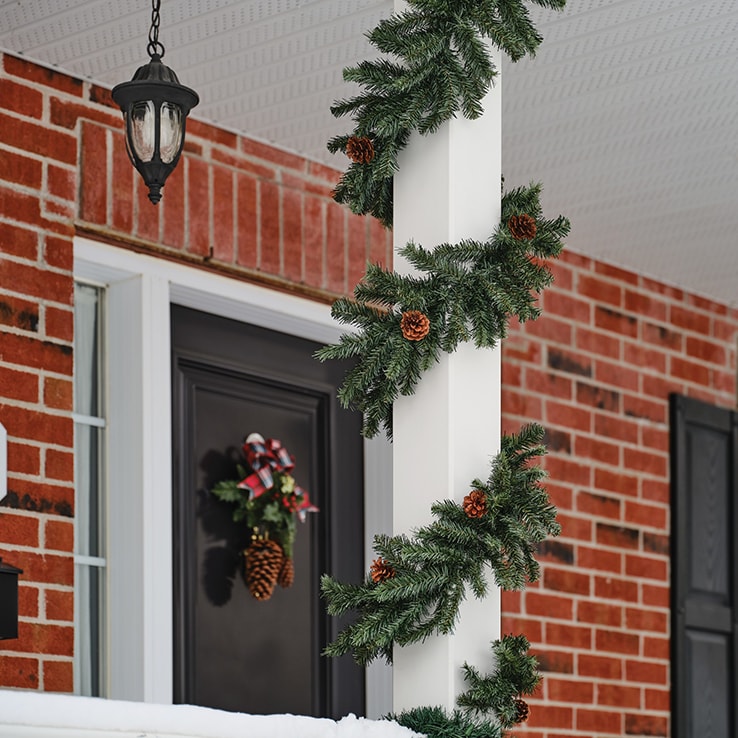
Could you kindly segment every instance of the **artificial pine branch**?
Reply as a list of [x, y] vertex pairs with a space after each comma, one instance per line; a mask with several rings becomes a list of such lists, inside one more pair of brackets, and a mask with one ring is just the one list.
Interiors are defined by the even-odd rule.
[[[471, 120], [483, 113], [481, 102], [497, 74], [486, 46], [488, 40], [515, 61], [528, 54], [533, 55], [542, 39], [530, 20], [526, 2], [552, 9], [563, 9], [566, 0], [408, 0], [408, 9], [380, 22], [367, 36], [380, 52], [394, 58], [362, 62], [344, 70], [344, 79], [361, 85], [362, 91], [350, 99], [338, 101], [330, 108], [336, 117], [351, 115], [354, 122], [353, 136], [370, 138], [377, 156], [369, 161], [354, 162], [344, 174], [334, 192], [336, 201], [348, 204], [354, 213], [375, 215], [388, 228], [392, 223], [392, 177], [397, 169], [397, 156], [406, 145], [413, 130], [425, 135], [436, 131], [442, 124], [460, 113]], [[330, 152], [345, 151], [349, 135], [333, 138], [328, 145]]]
[[492, 643], [494, 668], [492, 673], [483, 676], [473, 667], [463, 664], [464, 678], [469, 688], [456, 699], [460, 709], [449, 712], [439, 707], [422, 707], [404, 711], [396, 715], [389, 714], [387, 718], [430, 738], [501, 738], [503, 729], [510, 728], [518, 722], [516, 699], [521, 695], [531, 695], [540, 681], [536, 659], [528, 654], [529, 644], [524, 636], [507, 635]]
[[546, 473], [532, 461], [546, 452], [541, 443], [544, 431], [540, 425], [528, 425], [517, 434], [504, 435], [487, 482], [475, 480], [471, 483], [484, 502], [482, 515], [471, 518], [462, 505], [450, 500], [435, 503], [432, 508], [434, 522], [416, 530], [412, 536], [375, 536], [374, 548], [385, 570], [393, 574], [380, 582], [368, 575], [361, 585], [343, 584], [326, 575], [320, 580], [329, 615], [339, 616], [354, 611], [359, 615], [325, 650], [327, 656], [338, 656], [351, 652], [358, 663], [363, 665], [380, 656], [391, 662], [393, 645], [402, 646], [421, 641], [435, 633], [445, 634], [453, 631], [467, 586], [478, 599], [487, 593], [487, 567], [491, 567], [496, 583], [506, 589], [522, 589], [527, 582], [538, 579], [539, 567], [533, 556], [536, 545], [549, 535], [558, 535], [560, 529], [555, 520], [556, 511], [540, 483]]
[[[437, 362], [442, 352], [453, 352], [461, 342], [472, 341], [479, 347], [492, 347], [506, 335], [508, 318], [515, 315], [521, 322], [538, 317], [537, 295], [553, 279], [543, 260], [558, 256], [562, 247], [561, 240], [569, 232], [569, 221], [561, 216], [553, 220], [543, 219], [540, 204], [540, 184], [512, 190], [502, 198], [502, 221], [487, 242], [468, 240], [455, 244], [443, 244], [431, 251], [413, 243], [406, 244], [401, 253], [417, 271], [417, 275], [400, 275], [376, 265], [369, 265], [366, 275], [354, 290], [354, 300], [340, 299], [333, 304], [332, 313], [338, 321], [357, 327], [357, 332], [344, 334], [337, 343], [323, 348], [315, 354], [320, 360], [358, 358], [358, 363], [347, 375], [339, 394], [341, 404], [364, 412], [363, 435], [373, 437], [382, 426], [392, 435], [392, 405], [399, 395], [411, 395], [422, 373]], [[401, 329], [401, 314], [410, 310], [420, 311], [430, 319], [430, 332], [421, 340], [407, 341]], [[527, 216], [536, 224], [533, 238], [518, 239], [510, 232], [509, 223], [512, 216]]]
[[528, 653], [530, 645], [524, 635], [507, 635], [492, 643], [494, 669], [492, 673], [482, 676], [476, 668], [465, 663], [463, 667], [465, 680], [469, 686], [457, 699], [458, 706], [469, 712], [487, 715], [494, 715], [503, 727], [510, 728], [517, 722], [515, 699], [522, 695], [532, 695], [541, 679], [536, 659]]

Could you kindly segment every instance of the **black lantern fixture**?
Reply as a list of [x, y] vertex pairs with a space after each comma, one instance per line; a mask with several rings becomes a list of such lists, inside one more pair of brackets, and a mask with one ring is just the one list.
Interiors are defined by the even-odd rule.
[[0, 640], [7, 639], [14, 639], [18, 637], [18, 577], [22, 570], [2, 563], [0, 558]]
[[174, 71], [163, 64], [161, 60], [165, 53], [164, 46], [158, 41], [160, 0], [152, 0], [152, 18], [147, 49], [151, 61], [137, 70], [132, 80], [118, 85], [112, 89], [112, 97], [122, 110], [126, 126], [126, 145], [129, 157], [149, 188], [149, 198], [155, 205], [161, 198], [161, 189], [166, 179], [177, 165], [184, 143], [186, 117], [191, 109], [199, 103], [199, 97], [195, 91], [180, 84]]

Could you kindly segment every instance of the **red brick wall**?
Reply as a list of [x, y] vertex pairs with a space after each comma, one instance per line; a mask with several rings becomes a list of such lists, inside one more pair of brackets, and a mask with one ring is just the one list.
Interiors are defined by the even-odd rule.
[[503, 594], [503, 632], [525, 632], [532, 641], [545, 677], [526, 729], [515, 730], [522, 735], [555, 737], [580, 735], [669, 736], [669, 449], [668, 394], [675, 391], [728, 407], [735, 407], [737, 311], [625, 271], [569, 253], [554, 266], [556, 282], [542, 297], [543, 316], [537, 321], [513, 328], [503, 345], [503, 428], [514, 431], [523, 422], [536, 420], [547, 428], [549, 491], [560, 512], [562, 536], [541, 546], [542, 580], [520, 594]]
[[73, 289], [73, 235], [79, 231], [133, 248], [232, 274], [235, 278], [260, 281], [326, 301], [349, 290], [362, 273], [366, 258], [387, 262], [391, 257], [390, 235], [370, 219], [353, 216], [329, 197], [338, 172], [305, 159], [190, 120], [185, 156], [165, 186], [162, 204], [153, 207], [125, 154], [121, 117], [105, 90], [11, 56], [3, 56], [0, 71], [0, 421], [8, 431], [8, 495], [0, 504], [0, 558], [23, 569], [19, 593], [19, 639], [0, 642], [0, 686], [63, 691], [73, 688], [73, 545], [74, 493], [72, 401]]

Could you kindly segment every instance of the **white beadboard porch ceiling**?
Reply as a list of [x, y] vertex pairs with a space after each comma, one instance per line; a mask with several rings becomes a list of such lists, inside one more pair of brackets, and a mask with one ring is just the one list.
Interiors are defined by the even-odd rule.
[[[738, 306], [738, 94], [738, 2], [734, 0], [570, 0], [562, 13], [534, 8], [531, 12], [545, 38], [535, 59], [503, 65], [503, 170], [509, 187], [534, 180], [544, 182], [544, 207], [548, 214], [566, 213], [574, 225], [568, 244], [572, 249]], [[162, 0], [160, 39], [166, 47], [165, 62], [202, 97], [194, 116], [342, 168], [347, 161], [324, 150], [329, 136], [350, 129], [348, 122], [337, 121], [328, 113], [331, 102], [352, 92], [341, 79], [341, 69], [372, 54], [363, 34], [392, 12], [393, 0]], [[151, 10], [150, 0], [0, 0], [0, 48], [107, 86], [130, 79], [137, 66], [147, 61], [146, 46]]]

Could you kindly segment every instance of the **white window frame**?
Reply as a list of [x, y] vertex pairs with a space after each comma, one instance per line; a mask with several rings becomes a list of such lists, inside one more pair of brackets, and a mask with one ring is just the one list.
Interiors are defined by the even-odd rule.
[[[173, 701], [171, 385], [170, 304], [177, 304], [323, 343], [334, 342], [343, 330], [332, 318], [327, 305], [178, 263], [79, 237], [74, 240], [74, 277], [106, 284], [107, 346], [107, 489], [108, 541], [108, 626], [107, 693], [111, 698], [168, 704]], [[373, 533], [391, 531], [391, 447], [385, 440], [365, 441], [366, 555], [370, 558]], [[367, 671], [367, 716], [380, 716], [391, 709], [391, 672], [380, 666]]]

